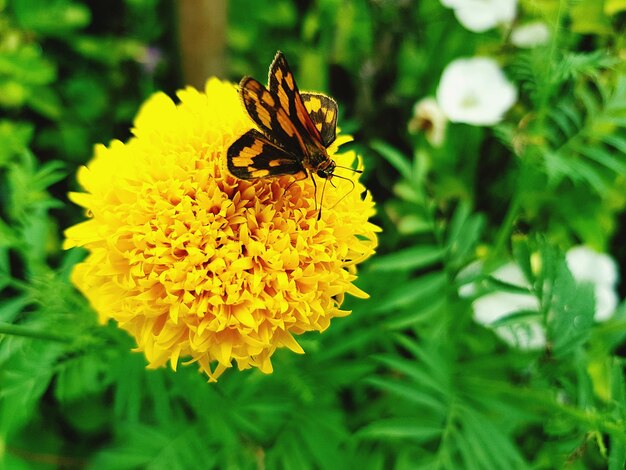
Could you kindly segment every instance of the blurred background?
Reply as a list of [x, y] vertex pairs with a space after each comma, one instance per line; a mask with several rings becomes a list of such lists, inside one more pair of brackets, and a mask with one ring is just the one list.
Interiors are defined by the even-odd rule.
[[[489, 0], [258, 0], [253, 4], [243, 0], [115, 0], [108, 2], [69, 0], [0, 0], [0, 467], [10, 469], [53, 468], [150, 469], [519, 468], [623, 468], [626, 457], [626, 390], [624, 383], [626, 309], [623, 304], [626, 251], [626, 76], [626, 0]], [[365, 165], [364, 181], [378, 203], [374, 223], [383, 228], [377, 255], [360, 269], [358, 285], [372, 296], [369, 300], [346, 299], [351, 316], [334, 320], [327, 332], [299, 337], [305, 356], [278, 350], [273, 359], [275, 373], [229, 370], [213, 385], [194, 368], [148, 370], [129, 337], [113, 325], [98, 326], [95, 313], [67, 279], [73, 265], [85, 257], [84, 250], [62, 251], [63, 231], [86, 216], [66, 195], [77, 190], [76, 169], [91, 160], [94, 144], [129, 139], [133, 118], [144, 100], [159, 89], [172, 97], [187, 84], [201, 89], [209, 75], [237, 82], [245, 74], [264, 80], [276, 50], [284, 51], [302, 90], [320, 90], [337, 99], [341, 132], [352, 134]], [[468, 61], [460, 75], [455, 60], [486, 57], [490, 64], [479, 74]]]

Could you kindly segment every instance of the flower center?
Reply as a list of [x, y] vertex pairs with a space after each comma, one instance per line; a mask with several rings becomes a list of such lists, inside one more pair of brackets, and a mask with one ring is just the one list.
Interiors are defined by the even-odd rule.
[[471, 108], [477, 106], [479, 103], [478, 97], [473, 93], [471, 93], [464, 96], [460, 103], [461, 107], [466, 108]]

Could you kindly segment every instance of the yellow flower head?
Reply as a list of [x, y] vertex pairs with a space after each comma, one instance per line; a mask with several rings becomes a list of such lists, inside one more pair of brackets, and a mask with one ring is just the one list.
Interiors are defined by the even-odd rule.
[[[317, 219], [315, 192], [311, 179], [295, 182], [292, 176], [250, 181], [238, 180], [226, 170], [225, 156], [229, 145], [252, 126], [233, 84], [210, 79], [203, 93], [191, 88], [178, 92], [179, 105], [160, 92], [147, 100], [135, 120], [134, 135], [126, 144], [114, 140], [109, 147], [96, 146], [94, 159], [77, 174], [85, 193], [71, 193], [71, 199], [85, 208], [91, 219], [67, 229], [65, 247], [84, 246], [91, 254], [73, 269], [72, 281], [90, 301], [103, 323], [112, 318], [135, 338], [151, 367], [163, 366], [169, 360], [175, 370], [180, 356], [196, 363], [213, 381], [235, 360], [240, 369], [255, 367], [266, 373], [272, 372], [271, 357], [277, 347], [287, 347], [298, 354], [303, 352], [292, 335], [328, 328], [331, 318], [349, 314], [340, 309], [344, 295], [367, 296], [353, 285], [356, 264], [371, 256], [377, 244], [376, 227], [367, 221], [374, 212], [374, 202], [358, 180], [358, 174], [347, 170], [336, 170], [349, 181], [335, 178], [325, 191], [321, 221]], [[350, 138], [339, 137], [328, 153], [340, 165], [361, 164], [353, 152], [337, 154], [337, 146]]]

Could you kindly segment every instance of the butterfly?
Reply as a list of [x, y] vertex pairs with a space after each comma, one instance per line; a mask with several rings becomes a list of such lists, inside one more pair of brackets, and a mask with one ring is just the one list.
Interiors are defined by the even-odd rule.
[[287, 175], [294, 175], [297, 181], [311, 177], [316, 189], [315, 175], [328, 181], [334, 176], [336, 164], [329, 156], [327, 149], [336, 139], [337, 105], [333, 99], [323, 94], [299, 92], [292, 72], [283, 53], [278, 51], [269, 69], [268, 88], [254, 78], [247, 76], [240, 81], [239, 88], [244, 107], [258, 129], [252, 129], [245, 133], [230, 146], [227, 153], [227, 163], [229, 171], [238, 178], [246, 180]]

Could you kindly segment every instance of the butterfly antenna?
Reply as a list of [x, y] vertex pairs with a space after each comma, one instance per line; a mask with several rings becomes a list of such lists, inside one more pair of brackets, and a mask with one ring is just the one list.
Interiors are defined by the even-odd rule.
[[[329, 178], [326, 178], [322, 189], [322, 194], [320, 202], [320, 211], [319, 209], [317, 220], [319, 221], [321, 218], [322, 209], [324, 196], [325, 192], [326, 186], [329, 180]], [[332, 180], [331, 183], [332, 185]]]
[[359, 174], [363, 173], [363, 170], [358, 169], [354, 169], [350, 167], [340, 166], [336, 165], [335, 168], [339, 168], [348, 170]]
[[346, 197], [356, 188], [355, 184], [351, 179], [337, 175], [333, 175], [333, 177], [334, 177], [348, 181], [351, 184], [352, 188], [337, 201], [330, 209], [332, 209], [335, 207]]

